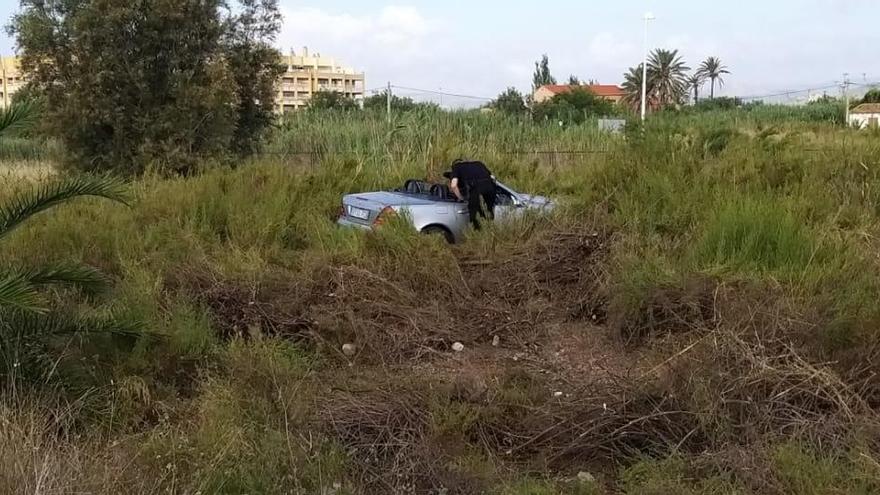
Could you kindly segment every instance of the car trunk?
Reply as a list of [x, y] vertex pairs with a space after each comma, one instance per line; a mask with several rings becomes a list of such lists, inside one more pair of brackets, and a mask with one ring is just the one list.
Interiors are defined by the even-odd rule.
[[431, 202], [411, 195], [391, 192], [373, 192], [369, 193], [344, 195], [342, 216], [345, 220], [364, 225], [371, 225], [386, 207], [391, 207], [396, 210], [403, 206], [422, 205], [432, 204]]

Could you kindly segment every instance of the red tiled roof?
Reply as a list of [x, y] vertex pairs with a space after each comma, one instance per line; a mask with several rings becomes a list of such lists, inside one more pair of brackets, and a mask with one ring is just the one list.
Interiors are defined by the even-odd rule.
[[549, 85], [541, 86], [556, 95], [568, 92], [577, 87], [589, 90], [598, 96], [606, 97], [623, 96], [624, 92], [622, 88], [616, 85], [603, 85], [596, 84], [592, 85]]
[[880, 103], [865, 103], [859, 105], [850, 111], [853, 114], [871, 114], [880, 113]]

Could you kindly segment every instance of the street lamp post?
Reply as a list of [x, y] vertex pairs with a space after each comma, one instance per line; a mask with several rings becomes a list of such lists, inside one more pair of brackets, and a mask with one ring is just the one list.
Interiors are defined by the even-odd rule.
[[648, 46], [648, 26], [649, 22], [656, 19], [652, 13], [649, 12], [644, 15], [644, 20], [645, 24], [644, 29], [644, 47], [643, 70], [642, 77], [641, 100], [641, 120], [644, 122], [646, 118], [646, 114], [647, 108], [646, 104], [647, 92], [647, 66], [649, 49]]

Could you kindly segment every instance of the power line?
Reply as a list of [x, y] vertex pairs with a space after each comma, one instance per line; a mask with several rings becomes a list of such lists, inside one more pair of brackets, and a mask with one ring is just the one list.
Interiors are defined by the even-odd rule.
[[[777, 93], [763, 95], [749, 96], [738, 97], [743, 100], [753, 100], [777, 97], [785, 96], [789, 96], [816, 91], [820, 91], [832, 89], [839, 89], [843, 83], [835, 82], [835, 83], [825, 86], [807, 88], [803, 89], [782, 91]], [[849, 81], [845, 83], [850, 87], [871, 87], [880, 85], [880, 82], [871, 82], [857, 83]]]
[[738, 97], [743, 100], [753, 100], [793, 95], [811, 92], [838, 88], [839, 84], [833, 84], [833, 85], [795, 90], [789, 90], [777, 93], [751, 96]]
[[425, 89], [393, 85], [392, 88], [407, 91], [412, 91], [443, 96], [447, 96], [461, 98], [472, 99], [477, 100], [490, 101], [494, 99], [492, 98], [472, 95], [468, 95]]
[[[840, 83], [836, 82], [828, 85], [799, 89], [795, 89], [760, 95], [741, 96], [737, 98], [744, 100], [757, 100], [771, 98], [791, 96], [818, 91], [824, 91], [832, 89], [837, 89], [841, 87]], [[480, 96], [446, 92], [442, 91], [404, 86], [391, 85], [391, 88], [401, 90], [410, 91], [427, 94], [484, 101], [491, 101], [495, 98]], [[868, 82], [866, 77], [864, 83], [849, 82], [849, 87], [871, 87], [880, 85], [880, 82]], [[388, 90], [384, 86], [366, 91], [374, 94], [386, 91]]]

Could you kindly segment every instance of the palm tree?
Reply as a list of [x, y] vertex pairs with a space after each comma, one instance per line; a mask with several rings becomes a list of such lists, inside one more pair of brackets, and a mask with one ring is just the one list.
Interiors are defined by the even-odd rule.
[[696, 72], [688, 77], [687, 80], [688, 87], [693, 90], [693, 99], [695, 105], [699, 102], [699, 90], [705, 82], [704, 76], [698, 72]]
[[661, 107], [678, 104], [686, 97], [688, 87], [686, 74], [690, 69], [681, 58], [676, 50], [657, 49], [651, 55], [648, 66], [648, 82], [652, 89], [653, 96]]
[[[76, 198], [91, 196], [126, 203], [127, 195], [121, 183], [114, 179], [83, 176], [45, 182], [28, 191], [21, 192], [0, 202], [0, 241], [34, 215]], [[0, 269], [0, 310], [16, 310], [32, 313], [45, 314], [48, 310], [40, 291], [40, 287], [53, 284], [72, 284], [89, 291], [96, 291], [104, 285], [104, 279], [98, 271], [90, 267], [68, 264], [57, 264], [30, 269]], [[0, 110], [0, 137], [12, 130], [25, 128], [35, 121], [38, 110], [35, 104], [25, 101]]]
[[[640, 110], [643, 73], [642, 63], [635, 67], [631, 67], [624, 75], [624, 81], [622, 85], [624, 93], [622, 100], [623, 103], [634, 112]], [[647, 88], [649, 108], [651, 105], [652, 87]]]
[[[115, 201], [125, 203], [127, 199], [125, 191], [120, 182], [114, 179], [90, 177], [84, 176], [46, 182], [29, 191], [19, 193], [0, 204], [0, 241], [34, 215], [76, 198], [91, 196], [104, 198]], [[40, 287], [53, 284], [71, 284], [92, 292], [103, 287], [104, 279], [96, 269], [80, 265], [57, 264], [38, 268], [24, 269], [0, 269], [0, 308], [20, 310], [33, 313], [46, 313], [48, 309], [40, 292]]]
[[[57, 374], [57, 364], [64, 354], [59, 354], [56, 345], [60, 337], [69, 344], [74, 336], [77, 340], [104, 335], [132, 339], [138, 336], [151, 336], [141, 332], [139, 322], [120, 319], [114, 316], [91, 316], [66, 312], [50, 311], [45, 289], [54, 286], [70, 286], [91, 294], [104, 290], [108, 280], [95, 268], [75, 263], [53, 263], [35, 267], [0, 267], [0, 383], [26, 381], [34, 383], [43, 383]], [[127, 195], [121, 183], [114, 179], [85, 176], [49, 181], [0, 201], [0, 241], [35, 215], [77, 198], [86, 197], [97, 197], [125, 203]]]
[[24, 128], [32, 124], [36, 118], [37, 110], [36, 104], [28, 101], [16, 103], [0, 110], [0, 137], [10, 131]]
[[[43, 288], [59, 285], [73, 286], [87, 293], [94, 293], [106, 288], [106, 278], [94, 268], [74, 263], [55, 263], [36, 267], [0, 267], [0, 382], [25, 378], [38, 381], [51, 378], [56, 371], [58, 358], [52, 345], [53, 340], [62, 336], [81, 338], [98, 334], [133, 337], [143, 335], [137, 322], [125, 321], [112, 317], [92, 317], [50, 312]], [[0, 203], [0, 241], [34, 216], [77, 198], [96, 197], [127, 203], [127, 194], [121, 183], [115, 179], [83, 176], [49, 181], [5, 198]], [[11, 130], [25, 128], [35, 120], [38, 110], [32, 103], [19, 103], [0, 111], [0, 138]]]
[[719, 58], [714, 56], [706, 59], [700, 66], [697, 72], [699, 74], [703, 77], [711, 80], [711, 87], [710, 98], [714, 99], [716, 80], [718, 83], [719, 87], [723, 87], [724, 81], [722, 76], [726, 74], [730, 74], [730, 72], [726, 66], [724, 66]]

